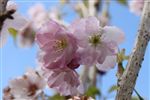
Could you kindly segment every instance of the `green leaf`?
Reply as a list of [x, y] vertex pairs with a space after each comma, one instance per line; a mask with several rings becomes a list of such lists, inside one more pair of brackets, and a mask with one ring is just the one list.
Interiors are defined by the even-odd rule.
[[137, 97], [132, 97], [132, 99], [130, 100], [141, 100]]
[[119, 3], [123, 5], [127, 5], [127, 1], [125, 0], [117, 0], [118, 2]]
[[96, 95], [101, 95], [101, 94], [100, 90], [96, 87], [94, 86], [90, 86], [86, 92], [85, 95], [91, 97], [95, 98]]
[[129, 56], [126, 56], [125, 53], [125, 49], [122, 49], [122, 50], [118, 52], [117, 57], [117, 62], [120, 63], [124, 61], [124, 60], [128, 60], [129, 58]]
[[89, 4], [88, 0], [83, 0], [84, 5], [88, 8], [89, 5], [88, 2]]
[[11, 34], [14, 39], [16, 39], [18, 31], [16, 29], [12, 28], [8, 28], [9, 33]]
[[110, 93], [116, 91], [118, 88], [118, 86], [114, 85], [111, 87], [110, 88], [108, 91], [108, 93]]
[[65, 97], [63, 96], [58, 95], [60, 94], [55, 94], [55, 95], [51, 97], [50, 96], [48, 100], [65, 100]]

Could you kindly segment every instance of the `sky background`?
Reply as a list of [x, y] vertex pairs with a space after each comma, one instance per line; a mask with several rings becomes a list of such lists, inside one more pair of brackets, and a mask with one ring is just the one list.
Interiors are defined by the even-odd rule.
[[[0, 48], [1, 54], [0, 53], [1, 59], [0, 57], [1, 77], [1, 82], [0, 80], [1, 85], [1, 89], [8, 85], [9, 81], [10, 80], [14, 78], [23, 74], [26, 70], [28, 68], [37, 66], [36, 59], [37, 52], [39, 47], [35, 44], [33, 47], [29, 48], [20, 48], [14, 45], [14, 43], [12, 37], [9, 37], [7, 42], [5, 46], [2, 48]], [[130, 55], [135, 39], [140, 20], [140, 17], [134, 14], [129, 11], [128, 7], [120, 5], [114, 0], [115, 1], [112, 0], [110, 6], [111, 24], [118, 27], [124, 31], [126, 38], [125, 42], [119, 46], [121, 47], [119, 48], [125, 48], [128, 55], [129, 53]], [[150, 65], [149, 61], [150, 53], [149, 54], [150, 47], [147, 49], [140, 73], [138, 77], [135, 89], [140, 93], [141, 97], [142, 96], [148, 100], [150, 99], [150, 88], [149, 86], [150, 82], [149, 75], [150, 69]], [[43, 0], [42, 1], [22, 0], [16, 0], [17, 4], [18, 4], [19, 12], [25, 16], [27, 16], [27, 11], [29, 7], [38, 2], [43, 3], [47, 10], [52, 7], [54, 7], [58, 4], [57, 0], [53, 1], [52, 0], [47, 1]], [[115, 66], [115, 68], [108, 72], [105, 76], [101, 78], [101, 84], [99, 84], [100, 87], [103, 94], [106, 95], [109, 88], [117, 82], [116, 73], [117, 68]], [[65, 21], [70, 22], [72, 22], [77, 16], [70, 8], [66, 7], [62, 10], [69, 12], [65, 19]], [[111, 94], [112, 97], [115, 94]]]

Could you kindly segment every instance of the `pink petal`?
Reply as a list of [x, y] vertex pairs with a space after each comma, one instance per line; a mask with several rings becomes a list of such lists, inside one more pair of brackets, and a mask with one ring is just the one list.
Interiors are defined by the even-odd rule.
[[86, 20], [85, 18], [86, 22], [86, 34], [95, 34], [99, 32], [100, 24], [99, 25], [99, 20], [95, 17], [88, 17]]
[[60, 93], [63, 95], [71, 95], [78, 94], [73, 92], [77, 90], [74, 90], [79, 86], [79, 82], [78, 77], [79, 77], [75, 71], [68, 68], [65, 69], [61, 69], [53, 71], [53, 73], [49, 76], [48, 80], [48, 84], [50, 88], [54, 88], [55, 89]]

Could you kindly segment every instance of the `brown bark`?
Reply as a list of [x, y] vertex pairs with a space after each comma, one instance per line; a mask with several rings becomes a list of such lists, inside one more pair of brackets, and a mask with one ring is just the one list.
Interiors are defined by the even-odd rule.
[[5, 12], [6, 7], [8, 0], [0, 0], [0, 31], [1, 31], [3, 24], [4, 21], [3, 16]]
[[134, 89], [135, 83], [136, 85], [136, 80], [138, 76], [141, 66], [143, 59], [144, 61], [144, 56], [146, 49], [146, 48], [148, 45], [148, 43], [150, 39], [150, 0], [146, 0], [148, 1], [145, 1], [143, 11], [141, 18], [141, 21], [140, 26], [138, 32], [137, 38], [135, 42], [136, 42], [136, 43], [133, 49], [132, 53], [130, 57], [125, 71], [121, 77], [118, 82], [118, 86], [119, 88], [117, 92], [116, 99], [117, 100], [131, 100], [132, 93]]

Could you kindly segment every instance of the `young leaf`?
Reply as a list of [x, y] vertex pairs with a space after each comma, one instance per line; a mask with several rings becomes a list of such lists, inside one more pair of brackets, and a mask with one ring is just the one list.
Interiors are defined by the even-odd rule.
[[14, 39], [16, 39], [16, 38], [18, 31], [16, 29], [12, 28], [8, 28], [9, 33], [11, 34]]
[[89, 1], [87, 0], [83, 0], [84, 5], [88, 8], [89, 4], [88, 6]]
[[50, 96], [48, 100], [65, 100], [65, 97], [58, 95], [60, 94], [55, 94], [55, 95], [51, 97]]
[[108, 90], [108, 94], [109, 93], [116, 91], [118, 88], [118, 86], [114, 85]]
[[132, 97], [132, 99], [130, 100], [139, 100], [139, 98], [137, 97]]
[[118, 2], [119, 3], [123, 5], [127, 5], [127, 1], [125, 0], [117, 0]]
[[101, 95], [101, 94], [100, 90], [96, 87], [94, 86], [90, 86], [86, 92], [85, 95], [91, 97], [95, 98], [96, 95]]

